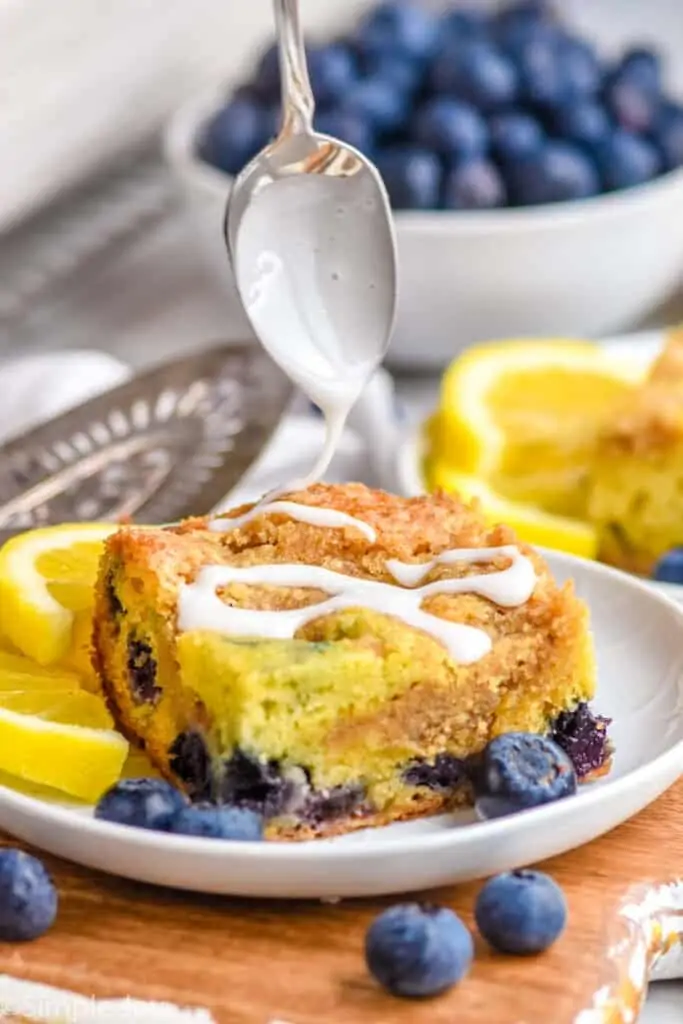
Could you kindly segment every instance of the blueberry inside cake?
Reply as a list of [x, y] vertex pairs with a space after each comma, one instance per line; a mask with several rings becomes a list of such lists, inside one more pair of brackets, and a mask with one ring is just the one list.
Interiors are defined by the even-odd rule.
[[124, 528], [108, 540], [98, 580], [94, 638], [96, 664], [120, 727], [145, 749], [160, 770], [197, 801], [224, 802], [257, 809], [265, 818], [268, 838], [299, 839], [323, 837], [429, 814], [471, 802], [476, 757], [493, 736], [515, 731], [548, 735], [567, 751], [581, 779], [604, 771], [611, 757], [605, 722], [588, 708], [595, 688], [595, 664], [587, 611], [569, 583], [558, 587], [544, 560], [503, 526], [487, 527], [477, 510], [445, 494], [403, 499], [357, 485], [319, 485], [263, 507], [244, 507], [219, 520], [195, 519], [173, 528]]

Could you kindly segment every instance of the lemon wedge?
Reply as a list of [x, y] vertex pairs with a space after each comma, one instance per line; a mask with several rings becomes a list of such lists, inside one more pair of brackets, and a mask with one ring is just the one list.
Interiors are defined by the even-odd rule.
[[486, 480], [495, 490], [518, 501], [528, 501], [552, 511], [578, 513], [583, 499], [579, 492], [596, 435], [619, 401], [644, 378], [643, 360], [617, 358], [591, 342], [558, 339], [504, 341], [474, 346], [453, 362], [443, 377], [439, 408], [429, 430], [434, 458], [461, 471]]
[[87, 621], [92, 605], [94, 585], [103, 541], [117, 529], [116, 525], [92, 523], [48, 527], [27, 532], [11, 539], [0, 550], [0, 631], [17, 649], [43, 665], [51, 664], [69, 656], [76, 620]]
[[513, 528], [520, 539], [528, 543], [592, 559], [596, 557], [598, 544], [596, 531], [588, 523], [562, 516], [553, 515], [528, 504], [511, 501], [492, 490], [486, 482], [469, 474], [459, 472], [444, 464], [436, 462], [427, 466], [427, 476], [431, 488], [458, 494], [466, 501], [478, 499], [483, 514], [489, 526], [503, 523]]
[[0, 772], [25, 782], [58, 790], [85, 801], [94, 801], [119, 778], [128, 754], [128, 744], [113, 728], [113, 722], [102, 698], [82, 689], [79, 675], [65, 670], [43, 668], [23, 656], [0, 651]]

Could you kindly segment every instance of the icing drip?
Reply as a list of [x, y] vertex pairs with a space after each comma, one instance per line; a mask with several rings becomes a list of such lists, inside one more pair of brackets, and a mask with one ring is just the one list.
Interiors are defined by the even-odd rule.
[[300, 522], [328, 528], [339, 528], [352, 527], [358, 530], [373, 544], [376, 539], [376, 531], [365, 522], [338, 510], [286, 501], [275, 501], [264, 504], [259, 503], [242, 516], [212, 519], [209, 524], [209, 529], [216, 532], [227, 532], [236, 529], [261, 516], [273, 513], [280, 513]]
[[[455, 660], [465, 664], [473, 663], [486, 655], [492, 647], [489, 635], [481, 629], [443, 619], [422, 610], [424, 599], [438, 594], [475, 593], [505, 607], [522, 605], [533, 593], [536, 577], [532, 563], [513, 546], [482, 549], [458, 549], [444, 553], [432, 561], [415, 566], [393, 560], [387, 566], [399, 585], [352, 577], [317, 566], [301, 564], [273, 564], [244, 567], [225, 565], [203, 567], [195, 581], [182, 587], [179, 598], [178, 625], [182, 631], [207, 629], [225, 634], [290, 639], [307, 623], [325, 615], [351, 608], [367, 608], [399, 618], [408, 625], [428, 633], [444, 645]], [[274, 611], [239, 608], [228, 605], [217, 594], [217, 589], [232, 583], [318, 589], [329, 595], [318, 603], [298, 609]], [[486, 574], [441, 580], [415, 587], [438, 564], [487, 562], [501, 556], [510, 558], [510, 565], [505, 569]]]

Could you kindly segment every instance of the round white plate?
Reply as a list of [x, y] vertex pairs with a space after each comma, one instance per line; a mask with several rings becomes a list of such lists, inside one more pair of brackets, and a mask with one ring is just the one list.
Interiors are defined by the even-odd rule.
[[597, 564], [560, 554], [548, 554], [550, 565], [559, 580], [574, 578], [579, 595], [589, 602], [597, 650], [599, 679], [595, 710], [612, 718], [611, 735], [617, 747], [611, 775], [561, 802], [492, 822], [476, 822], [471, 811], [360, 832], [339, 839], [291, 844], [241, 843], [172, 836], [102, 823], [86, 812], [31, 797], [0, 786], [0, 827], [37, 847], [92, 868], [145, 882], [197, 891], [258, 897], [309, 898], [357, 897], [419, 890], [480, 877], [550, 857], [590, 841], [641, 810], [683, 774], [683, 708], [680, 697], [683, 674], [683, 609], [634, 578]]

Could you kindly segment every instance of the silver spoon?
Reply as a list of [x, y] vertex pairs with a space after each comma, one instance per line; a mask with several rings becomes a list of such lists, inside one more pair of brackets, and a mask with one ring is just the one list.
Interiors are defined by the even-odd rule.
[[[280, 61], [283, 113], [281, 133], [243, 169], [234, 181], [225, 216], [225, 237], [240, 296], [257, 335], [271, 355], [312, 400], [324, 406], [312, 389], [309, 357], [316, 346], [326, 359], [333, 348], [331, 367], [342, 376], [352, 364], [361, 368], [358, 379], [362, 381], [349, 403], [349, 409], [387, 352], [395, 316], [397, 293], [397, 261], [395, 236], [389, 199], [378, 171], [366, 157], [344, 142], [316, 132], [313, 127], [315, 104], [309, 79], [297, 0], [274, 0]], [[284, 343], [280, 337], [270, 338], [250, 306], [250, 284], [240, 280], [240, 258], [245, 262], [249, 243], [240, 234], [247, 213], [256, 199], [262, 204], [264, 190], [280, 186], [277, 203], [273, 203], [274, 216], [259, 240], [264, 250], [280, 244], [285, 274], [295, 265], [295, 254], [290, 245], [286, 217], [295, 232], [299, 220], [296, 208], [287, 209], [289, 191], [282, 192], [283, 179], [297, 178], [296, 189], [308, 179], [314, 187], [325, 178], [351, 214], [344, 222], [344, 253], [350, 273], [332, 276], [339, 280], [325, 314], [328, 321], [333, 321], [334, 344], [327, 344], [306, 308], [299, 324], [311, 329]], [[306, 212], [310, 259], [300, 261], [309, 267], [310, 280], [297, 279], [298, 297], [317, 294], [334, 257], [328, 243], [334, 211], [315, 201], [322, 191], [311, 188], [311, 206]], [[371, 285], [354, 264], [371, 251], [374, 279]], [[254, 265], [258, 253], [247, 254]], [[336, 432], [341, 428], [337, 415]]]

